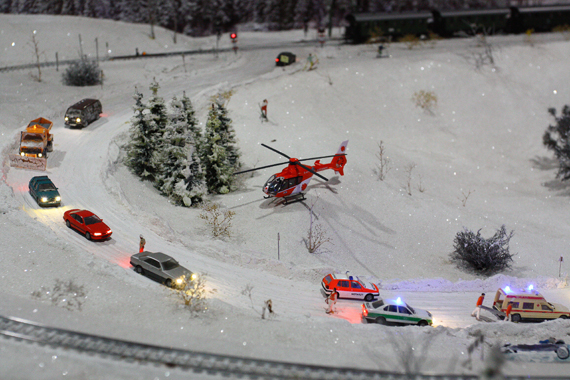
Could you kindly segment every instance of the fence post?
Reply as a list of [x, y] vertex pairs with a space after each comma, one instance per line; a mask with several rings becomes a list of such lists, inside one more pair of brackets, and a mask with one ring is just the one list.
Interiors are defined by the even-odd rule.
[[55, 52], [56, 64], [56, 71], [59, 71], [59, 67], [58, 56], [58, 52]]

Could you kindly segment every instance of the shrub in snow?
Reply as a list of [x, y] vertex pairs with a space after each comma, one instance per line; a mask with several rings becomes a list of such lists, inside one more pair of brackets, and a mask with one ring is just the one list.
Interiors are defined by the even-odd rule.
[[101, 71], [96, 61], [82, 59], [71, 64], [62, 75], [63, 81], [64, 84], [70, 86], [90, 86], [99, 84], [102, 82]]
[[563, 181], [570, 179], [570, 106], [567, 105], [562, 108], [561, 116], [557, 117], [555, 108], [551, 108], [547, 111], [556, 119], [556, 125], [550, 125], [545, 132], [543, 136], [543, 143], [547, 149], [552, 150], [559, 163], [559, 168], [556, 177], [561, 179]]
[[462, 232], [458, 232], [454, 240], [454, 250], [450, 255], [452, 260], [460, 266], [473, 271], [478, 274], [487, 275], [492, 275], [505, 269], [510, 268], [510, 264], [514, 255], [509, 253], [509, 242], [515, 232], [513, 230], [508, 235], [504, 224], [495, 234], [492, 238], [486, 239], [482, 237], [479, 230], [475, 233], [465, 228]]
[[416, 106], [433, 115], [434, 114], [433, 110], [437, 105], [437, 97], [434, 92], [421, 90], [419, 92], [415, 92], [412, 97], [412, 100]]
[[203, 312], [207, 309], [206, 292], [206, 274], [200, 274], [191, 279], [184, 276], [181, 285], [176, 285], [172, 288], [178, 298], [179, 297], [183, 302], [185, 307], [193, 314]]
[[71, 280], [67, 281], [68, 282], [56, 279], [55, 284], [52, 288], [41, 286], [40, 290], [32, 292], [32, 297], [39, 299], [47, 300], [51, 301], [52, 305], [63, 307], [69, 310], [81, 310], [84, 301], [86, 297], [86, 293], [83, 286], [75, 283]]
[[223, 236], [230, 237], [231, 235], [232, 220], [235, 215], [235, 212], [230, 210], [222, 210], [219, 204], [207, 202], [202, 205], [202, 211], [199, 215], [200, 218], [204, 220], [207, 226], [209, 227], [213, 237], [218, 237]]

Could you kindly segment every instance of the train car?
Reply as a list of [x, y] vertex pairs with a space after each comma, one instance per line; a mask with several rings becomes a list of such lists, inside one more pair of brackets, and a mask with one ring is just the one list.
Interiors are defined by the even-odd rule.
[[427, 34], [429, 30], [429, 26], [433, 21], [433, 16], [431, 12], [424, 12], [420, 13], [403, 13], [399, 14], [391, 13], [363, 13], [349, 14], [346, 19], [350, 25], [346, 27], [345, 34], [345, 38], [354, 44], [365, 43], [374, 35], [381, 37], [389, 37], [396, 39], [408, 34], [413, 34], [418, 36]]
[[558, 5], [560, 6], [537, 7], [529, 7], [521, 8], [511, 7], [511, 28], [510, 33], [523, 33], [529, 30], [534, 30], [534, 32], [550, 32], [557, 26], [570, 25], [570, 5]]
[[347, 41], [353, 43], [365, 43], [373, 36], [391, 37], [397, 39], [407, 34], [426, 35], [431, 32], [444, 37], [462, 36], [477, 33], [497, 34], [504, 33], [512, 34], [523, 33], [530, 29], [536, 32], [549, 32], [558, 26], [570, 25], [570, 5], [557, 5], [559, 6], [521, 7], [516, 7], [493, 9], [481, 9], [450, 11], [433, 10], [432, 12], [410, 13], [361, 13], [351, 14], [346, 17], [348, 24], [345, 35]]
[[498, 34], [507, 32], [509, 25], [511, 10], [506, 7], [501, 9], [469, 10], [441, 12], [434, 10], [433, 13], [434, 22], [432, 27], [432, 31], [442, 37], [449, 37], [465, 35], [470, 35], [474, 33]]

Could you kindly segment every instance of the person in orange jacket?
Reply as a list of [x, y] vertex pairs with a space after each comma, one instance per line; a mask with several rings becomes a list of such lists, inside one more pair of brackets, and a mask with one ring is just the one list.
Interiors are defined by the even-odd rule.
[[477, 320], [480, 320], [480, 315], [481, 307], [483, 303], [485, 295], [485, 293], [482, 293], [480, 297], [478, 299], [476, 304], [476, 308], [473, 311], [471, 315], [471, 316], [475, 316]]
[[330, 308], [326, 311], [328, 314], [332, 314], [336, 311], [334, 311], [334, 307], [338, 298], [338, 293], [335, 287], [333, 290], [333, 291], [328, 297], [326, 301], [328, 303], [329, 307]]
[[507, 321], [512, 321], [511, 316], [512, 306], [512, 302], [509, 302], [508, 306], [506, 310], [506, 315], [504, 320]]
[[146, 242], [142, 234], [140, 235], [139, 252], [140, 253], [141, 253], [145, 250], [144, 249]]

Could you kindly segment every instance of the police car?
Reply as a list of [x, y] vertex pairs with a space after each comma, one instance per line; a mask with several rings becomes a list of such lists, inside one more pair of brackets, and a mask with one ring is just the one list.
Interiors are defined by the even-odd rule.
[[398, 297], [396, 300], [386, 300], [380, 299], [372, 303], [367, 302], [362, 305], [362, 317], [368, 322], [375, 322], [381, 324], [393, 323], [402, 324], [412, 324], [422, 326], [432, 325], [433, 321], [432, 315], [429, 311], [413, 308]]
[[329, 274], [324, 277], [321, 283], [323, 290], [327, 296], [332, 293], [333, 289], [337, 290], [339, 298], [348, 298], [364, 300], [368, 302], [372, 301], [379, 296], [379, 289], [375, 284], [368, 282], [356, 276], [350, 276], [346, 274]]

